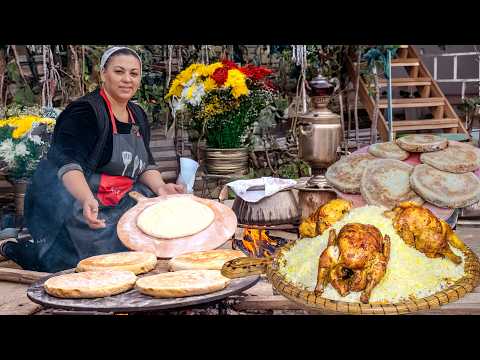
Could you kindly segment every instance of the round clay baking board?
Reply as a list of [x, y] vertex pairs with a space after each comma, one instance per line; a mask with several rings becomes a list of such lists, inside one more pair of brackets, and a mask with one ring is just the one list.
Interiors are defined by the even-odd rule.
[[[235, 213], [227, 206], [219, 202], [208, 199], [201, 198], [188, 194], [179, 194], [148, 198], [144, 197], [138, 200], [137, 204], [126, 212], [120, 219], [117, 226], [117, 230], [119, 238], [125, 246], [132, 250], [152, 252], [159, 258], [170, 258], [190, 252], [195, 251], [213, 250], [220, 247], [233, 236], [237, 227], [237, 219]], [[210, 207], [215, 212], [215, 219], [212, 224], [202, 231], [193, 235], [179, 238], [169, 239], [156, 238], [148, 235], [141, 231], [137, 225], [137, 217], [146, 207], [176, 196], [188, 196], [201, 203]]]

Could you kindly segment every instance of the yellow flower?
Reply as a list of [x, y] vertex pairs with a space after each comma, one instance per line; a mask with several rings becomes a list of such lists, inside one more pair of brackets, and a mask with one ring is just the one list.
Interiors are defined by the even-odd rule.
[[242, 95], [248, 95], [249, 91], [246, 85], [245, 76], [242, 72], [237, 69], [229, 69], [228, 72], [228, 76], [226, 81], [224, 85], [226, 87], [232, 87], [232, 94], [236, 99]]
[[215, 80], [209, 77], [204, 82], [204, 87], [207, 92], [216, 88], [217, 86]]
[[55, 124], [55, 120], [48, 118], [42, 118], [38, 116], [32, 115], [23, 115], [16, 117], [12, 117], [5, 119], [0, 120], [0, 126], [10, 126], [14, 128], [14, 130], [12, 133], [12, 138], [16, 139], [20, 138], [30, 131], [34, 123], [40, 123], [45, 124], [50, 127]]
[[211, 76], [215, 71], [217, 69], [223, 66], [224, 65], [220, 62], [216, 62], [216, 63], [211, 64], [206, 67], [206, 75], [204, 76]]

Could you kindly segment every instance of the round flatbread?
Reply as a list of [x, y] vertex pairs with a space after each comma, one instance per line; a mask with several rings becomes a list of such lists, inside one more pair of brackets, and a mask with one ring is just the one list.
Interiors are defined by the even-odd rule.
[[129, 251], [117, 253], [93, 256], [82, 260], [78, 263], [76, 270], [78, 272], [87, 271], [110, 270], [122, 270], [131, 271], [136, 274], [146, 273], [154, 269], [157, 263], [156, 255], [148, 252]]
[[360, 192], [360, 181], [364, 170], [370, 161], [377, 159], [376, 157], [368, 153], [364, 153], [360, 154], [355, 154], [349, 155], [333, 164], [326, 170], [325, 176], [328, 182], [333, 186], [339, 190], [346, 193], [359, 194]]
[[138, 280], [136, 284], [136, 289], [143, 294], [159, 298], [166, 298], [183, 297], [206, 294], [221, 290], [229, 284], [230, 280], [222, 275], [219, 270], [181, 270], [179, 271], [158, 274], [150, 276], [146, 276]]
[[410, 179], [410, 183], [415, 192], [425, 200], [439, 207], [456, 208], [462, 208], [474, 204], [480, 200], [480, 180], [472, 173], [455, 174], [436, 169], [426, 164], [420, 164], [415, 167]]
[[202, 251], [187, 253], [170, 259], [168, 265], [170, 271], [189, 270], [200, 269], [221, 270], [222, 267], [226, 262], [239, 257], [245, 257], [246, 255], [240, 251], [236, 250], [222, 249], [217, 250]]
[[449, 142], [449, 146], [445, 149], [440, 151], [421, 154], [420, 157], [421, 162], [432, 166], [440, 170], [455, 173], [463, 173], [475, 171], [480, 168], [480, 149], [477, 148], [469, 144], [455, 143]]
[[61, 298], [94, 298], [105, 297], [122, 293], [133, 288], [137, 279], [136, 275], [132, 271], [114, 270], [104, 270], [102, 271], [91, 271], [67, 274], [52, 277], [46, 280], [44, 284], [45, 291], [50, 295]]
[[431, 152], [440, 150], [445, 149], [448, 145], [448, 139], [444, 138], [431, 134], [411, 134], [397, 139], [396, 142], [403, 150], [411, 152]]
[[209, 226], [215, 220], [215, 213], [210, 207], [194, 200], [192, 196], [180, 196], [170, 198], [155, 204], [148, 207], [140, 213], [137, 219], [137, 225], [139, 229], [148, 235], [159, 238], [170, 239], [184, 237], [196, 234]]
[[378, 143], [369, 145], [368, 152], [376, 157], [381, 158], [401, 160], [407, 159], [410, 155], [408, 152], [399, 147], [396, 142], [390, 142]]
[[362, 196], [369, 205], [383, 206], [389, 209], [393, 208], [399, 203], [405, 201], [412, 201], [420, 205], [424, 203], [423, 199], [414, 192], [410, 185], [410, 177], [414, 169], [413, 166], [399, 160], [391, 159], [380, 159], [370, 162], [364, 171], [361, 181], [360, 187]]

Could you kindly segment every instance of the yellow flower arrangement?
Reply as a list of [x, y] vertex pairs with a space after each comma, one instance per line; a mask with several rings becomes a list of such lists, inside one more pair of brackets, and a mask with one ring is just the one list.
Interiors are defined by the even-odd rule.
[[22, 137], [32, 129], [32, 124], [37, 123], [46, 124], [51, 126], [55, 124], [55, 120], [50, 118], [43, 118], [38, 116], [32, 115], [22, 115], [20, 116], [12, 117], [5, 119], [0, 119], [0, 127], [6, 126], [10, 126], [14, 128], [12, 135], [13, 139], [18, 139]]
[[262, 110], [272, 104], [274, 96], [271, 85], [265, 77], [273, 72], [266, 68], [249, 64], [241, 67], [228, 59], [208, 65], [202, 64], [192, 64], [178, 74], [172, 82], [165, 98], [170, 103], [174, 116], [177, 111], [188, 110], [191, 114], [190, 126], [201, 138], [205, 136], [208, 146], [222, 148], [234, 148], [239, 146], [244, 139], [246, 129], [250, 128]]
[[[4, 168], [10, 179], [27, 179], [32, 175], [38, 163], [47, 151], [49, 146], [50, 137], [55, 125], [55, 120], [51, 118], [43, 117], [36, 115], [29, 114], [25, 115], [10, 116], [4, 119], [0, 119], [0, 159], [5, 164]], [[41, 124], [47, 125], [45, 129], [38, 128], [38, 131], [34, 131]]]

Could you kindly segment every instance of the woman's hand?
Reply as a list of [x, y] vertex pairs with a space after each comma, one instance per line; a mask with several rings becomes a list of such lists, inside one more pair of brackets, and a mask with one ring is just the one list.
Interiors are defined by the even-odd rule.
[[183, 185], [179, 184], [167, 183], [169, 184], [164, 184], [157, 188], [157, 195], [160, 196], [174, 194], [182, 194], [186, 192], [186, 188]]
[[83, 203], [83, 215], [88, 225], [92, 229], [98, 229], [107, 227], [104, 219], [98, 219], [98, 215], [99, 207], [98, 201], [93, 197], [91, 198], [87, 198]]

